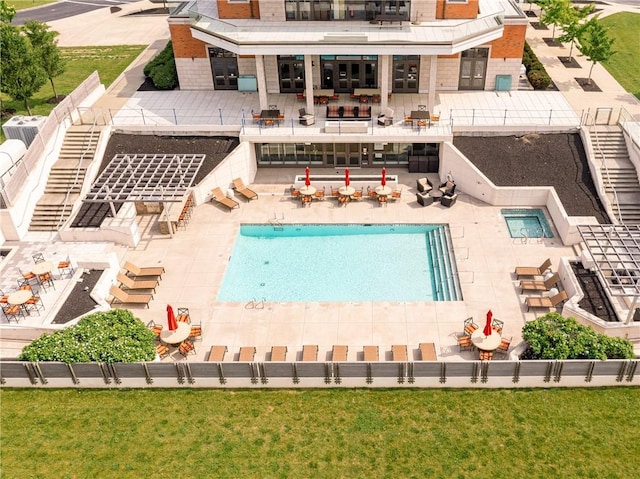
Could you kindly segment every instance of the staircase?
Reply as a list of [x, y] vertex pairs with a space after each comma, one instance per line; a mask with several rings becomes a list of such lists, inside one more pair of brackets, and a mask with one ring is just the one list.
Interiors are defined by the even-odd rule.
[[[630, 160], [622, 132], [618, 126], [596, 126], [591, 129], [590, 134], [595, 157], [600, 164], [601, 173], [607, 195], [615, 216], [622, 224], [640, 224], [640, 185], [635, 167]], [[617, 205], [615, 200], [614, 189], [617, 196]], [[604, 163], [601, 159], [604, 154]]]
[[36, 205], [30, 225], [29, 231], [56, 231], [70, 216], [74, 203], [80, 196], [87, 168], [94, 159], [95, 151], [100, 132], [96, 130], [92, 132], [93, 126], [77, 125], [69, 128], [67, 132], [57, 161], [53, 166], [50, 172], [44, 193]]
[[457, 271], [452, 253], [452, 245], [447, 228], [443, 227], [439, 227], [427, 232], [427, 239], [431, 258], [433, 279], [436, 286], [436, 294], [435, 301], [458, 301], [462, 299], [462, 295], [457, 277]]

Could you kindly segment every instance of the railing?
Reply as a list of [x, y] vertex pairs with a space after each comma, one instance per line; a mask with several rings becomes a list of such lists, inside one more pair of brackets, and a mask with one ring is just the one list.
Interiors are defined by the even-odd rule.
[[535, 125], [548, 126], [558, 125], [563, 126], [570, 124], [576, 127], [580, 126], [580, 116], [576, 114], [573, 110], [556, 110], [552, 109], [538, 110], [512, 110], [506, 109], [502, 110], [488, 109], [451, 109], [449, 115], [452, 126], [531, 126]]
[[640, 150], [640, 117], [635, 117], [631, 114], [624, 108], [621, 108], [620, 113], [618, 119], [618, 123], [621, 127], [628, 135], [631, 140], [636, 146]]
[[134, 387], [224, 387], [233, 388], [262, 386], [267, 387], [509, 387], [542, 387], [559, 386], [563, 387], [638, 386], [640, 382], [636, 375], [639, 359], [598, 361], [592, 360], [482, 361], [447, 362], [430, 361], [393, 362], [389, 361], [373, 362], [193, 362], [91, 363], [68, 364], [56, 362], [33, 362], [4, 361], [0, 363], [0, 383], [5, 387], [89, 387], [93, 388]]

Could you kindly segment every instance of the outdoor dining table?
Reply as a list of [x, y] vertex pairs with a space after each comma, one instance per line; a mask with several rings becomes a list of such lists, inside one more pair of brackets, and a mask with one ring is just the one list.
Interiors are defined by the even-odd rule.
[[380, 196], [387, 196], [391, 194], [392, 193], [392, 189], [388, 186], [384, 185], [385, 186], [380, 185], [375, 188], [375, 192]]
[[381, 89], [379, 88], [355, 88], [354, 91], [354, 95], [357, 96], [369, 96], [380, 95], [381, 93]]
[[351, 186], [341, 186], [338, 190], [339, 194], [343, 196], [350, 196], [354, 194], [355, 192], [355, 188]]
[[37, 263], [31, 268], [31, 272], [36, 275], [41, 275], [46, 273], [50, 273], [54, 268], [54, 264], [48, 261], [44, 261], [42, 262]]
[[485, 336], [483, 332], [482, 328], [479, 328], [472, 333], [471, 338], [472, 343], [480, 350], [487, 351], [493, 351], [497, 349], [501, 342], [501, 335], [494, 330], [492, 330], [492, 334]]
[[266, 110], [261, 110], [261, 114], [260, 115], [261, 119], [276, 119], [278, 118], [280, 114], [280, 110], [276, 109], [270, 110], [272, 109], [264, 109]]
[[165, 343], [173, 346], [178, 345], [183, 341], [188, 338], [191, 330], [191, 324], [181, 321], [177, 323], [177, 329], [175, 330], [163, 329], [160, 334], [161, 341]]
[[311, 196], [315, 194], [317, 190], [314, 186], [302, 186], [299, 191], [301, 195], [306, 196]]
[[20, 290], [12, 293], [7, 296], [7, 302], [11, 305], [22, 305], [32, 298], [33, 294], [31, 290]]

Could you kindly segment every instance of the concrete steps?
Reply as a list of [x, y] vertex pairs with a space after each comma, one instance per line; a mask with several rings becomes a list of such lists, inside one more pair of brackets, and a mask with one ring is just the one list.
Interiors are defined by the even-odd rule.
[[99, 130], [91, 134], [90, 126], [78, 125], [70, 128], [67, 132], [57, 161], [51, 169], [44, 193], [36, 205], [30, 225], [29, 231], [56, 231], [69, 218], [75, 202], [79, 199], [88, 166], [93, 160], [99, 135]]
[[640, 223], [640, 184], [636, 170], [630, 160], [622, 131], [617, 127], [598, 127], [591, 130], [590, 134], [595, 156], [597, 160], [601, 161], [604, 154], [604, 160], [601, 165], [601, 172], [604, 183], [605, 191], [612, 206], [615, 216], [625, 224], [635, 224]]

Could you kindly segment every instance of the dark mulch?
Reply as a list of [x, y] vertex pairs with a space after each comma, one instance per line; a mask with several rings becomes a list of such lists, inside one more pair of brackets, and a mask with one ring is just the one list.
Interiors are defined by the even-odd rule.
[[530, 24], [534, 29], [539, 30], [548, 30], [548, 28], [547, 26], [542, 24], [539, 22], [530, 22]]
[[610, 221], [604, 208], [598, 197], [596, 189], [588, 167], [586, 154], [580, 136], [576, 134], [531, 134], [524, 136], [475, 137], [459, 136], [454, 137], [454, 145], [497, 186], [554, 186], [559, 197], [568, 214], [574, 216], [595, 216], [600, 223], [608, 224]]
[[138, 91], [161, 91], [155, 85], [151, 79], [152, 78], [146, 77], [145, 80], [140, 86], [137, 90]]
[[576, 57], [559, 56], [558, 58], [565, 68], [581, 68], [581, 66], [575, 58]]
[[537, 16], [536, 12], [532, 11], [533, 10], [529, 10], [524, 13], [529, 17], [533, 17], [532, 18], [538, 17]]
[[563, 45], [562, 43], [554, 39], [550, 38], [543, 38], [543, 41], [550, 47], [562, 47]]
[[600, 92], [602, 91], [594, 81], [593, 79], [589, 80], [588, 78], [575, 78], [576, 82], [582, 87], [583, 91], [590, 92]]
[[53, 320], [53, 324], [64, 324], [94, 310], [97, 304], [91, 297], [90, 294], [100, 278], [104, 270], [90, 270], [84, 272], [79, 280], [76, 284]]
[[595, 272], [585, 268], [581, 262], [571, 262], [571, 266], [584, 294], [584, 298], [579, 303], [580, 307], [591, 314], [607, 322], [618, 322], [619, 320], [605, 290]]

